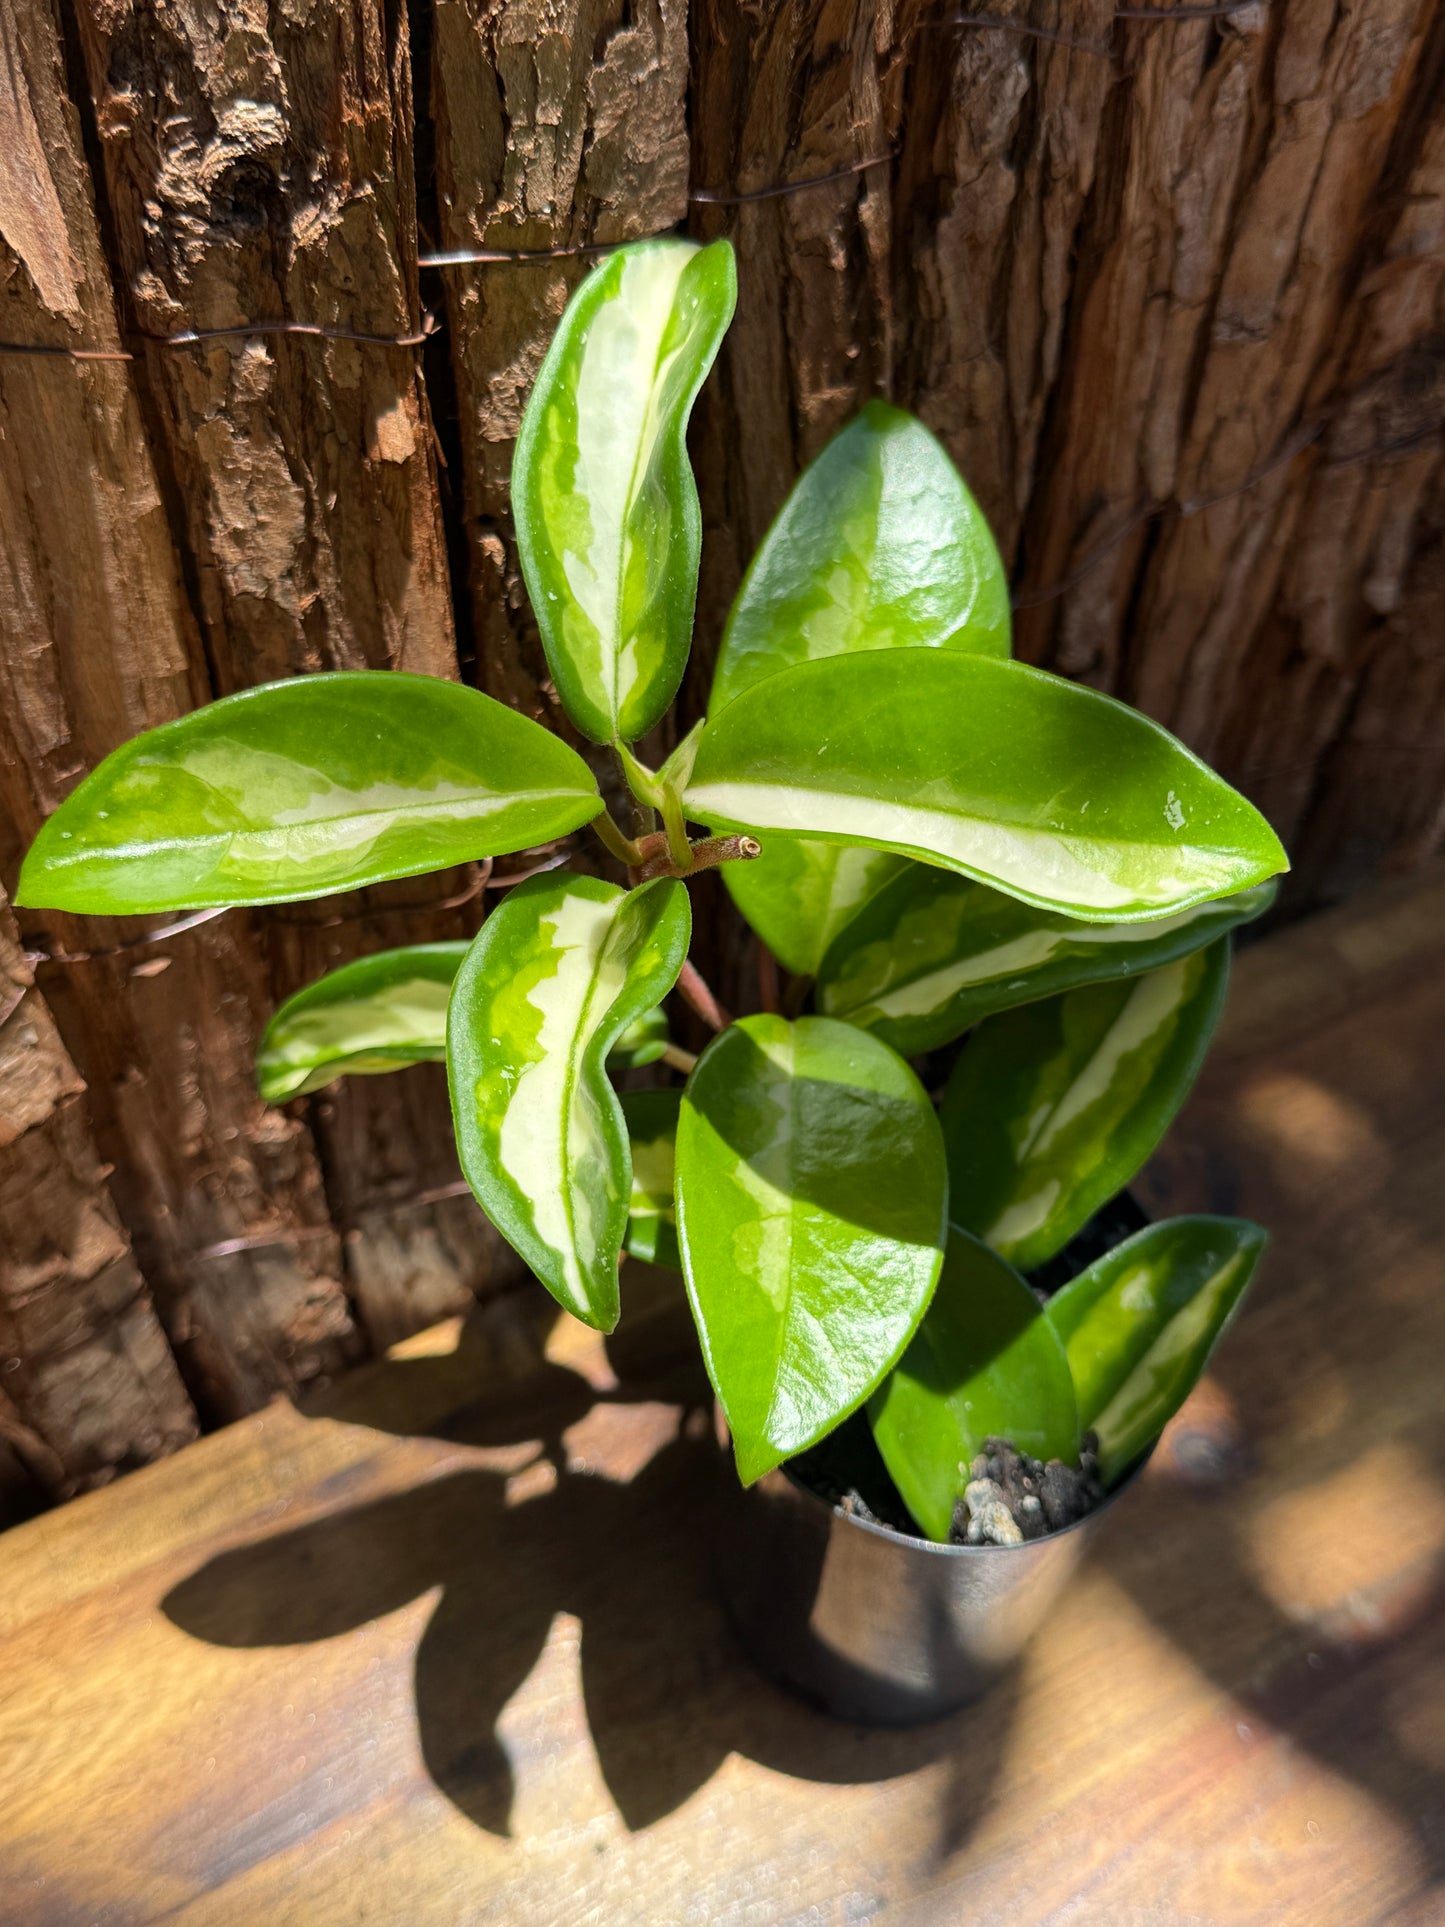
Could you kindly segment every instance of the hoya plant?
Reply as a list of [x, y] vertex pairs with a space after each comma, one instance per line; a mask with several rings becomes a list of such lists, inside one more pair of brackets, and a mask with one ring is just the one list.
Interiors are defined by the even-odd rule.
[[[21, 904], [106, 914], [277, 904], [571, 840], [576, 862], [511, 887], [472, 939], [367, 956], [312, 984], [275, 1013], [259, 1049], [261, 1091], [281, 1103], [343, 1076], [445, 1058], [460, 1162], [481, 1208], [565, 1309], [604, 1333], [619, 1319], [624, 1251], [679, 1268], [743, 1481], [752, 1482], [861, 1412], [921, 1532], [945, 1539], [971, 1462], [987, 1438], [1075, 1466], [1087, 1446], [1106, 1485], [1136, 1461], [1189, 1387], [1249, 1280], [1263, 1234], [1237, 1220], [1192, 1217], [1146, 1227], [1043, 1299], [1026, 1277], [1056, 1258], [1151, 1153], [1196, 1073], [1226, 994], [1231, 930], [1264, 910], [1286, 856], [1261, 815], [1165, 731], [1118, 701], [1012, 659], [1006, 576], [983, 516], [938, 442], [907, 413], [873, 401], [803, 473], [748, 570], [726, 622], [706, 717], [654, 768], [637, 747], [665, 720], [689, 661], [701, 525], [685, 427], [735, 306], [731, 248], [667, 238], [618, 249], [578, 287], [537, 377], [516, 451], [512, 494], [522, 568], [560, 704], [636, 799], [630, 824], [609, 815], [590, 762], [537, 722], [462, 684], [401, 673], [321, 673], [252, 689], [135, 738], [106, 758], [44, 826], [22, 869]], [[786, 972], [783, 1008], [727, 1023], [695, 1060], [671, 1042], [663, 1005], [689, 958], [692, 890], [719, 884]], [[674, 1084], [618, 1095], [618, 1071], [651, 1061]], [[919, 1076], [948, 1046], [955, 1060], [941, 1094]]]

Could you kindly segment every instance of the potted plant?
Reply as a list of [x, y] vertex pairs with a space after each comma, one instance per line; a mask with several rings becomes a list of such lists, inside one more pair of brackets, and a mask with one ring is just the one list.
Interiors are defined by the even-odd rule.
[[[529, 848], [591, 827], [628, 882], [557, 869], [513, 887], [470, 943], [425, 945], [360, 959], [307, 988], [276, 1012], [258, 1054], [262, 1093], [281, 1102], [347, 1074], [446, 1057], [460, 1162], [481, 1206], [566, 1310], [605, 1333], [618, 1321], [623, 1250], [680, 1268], [749, 1506], [738, 1514], [727, 1587], [742, 1632], [769, 1665], [843, 1710], [892, 1719], [932, 1714], [977, 1688], [1037, 1621], [1099, 1498], [1126, 1481], [1190, 1386], [1249, 1280], [1264, 1234], [1237, 1220], [1190, 1218], [1113, 1234], [1099, 1216], [1156, 1145], [1196, 1072], [1225, 996], [1231, 928], [1265, 909], [1285, 854], [1260, 814], [1162, 729], [1116, 701], [1011, 659], [1007, 583], [985, 520], [937, 441], [907, 414], [872, 402], [804, 473], [746, 574], [727, 623], [707, 716], [653, 769], [634, 749], [667, 715], [688, 660], [701, 538], [685, 425], [735, 304], [731, 249], [663, 239], [618, 249], [578, 287], [539, 372], [515, 454], [513, 497], [522, 567], [560, 701], [581, 734], [613, 755], [637, 805], [636, 836], [611, 819], [587, 761], [536, 722], [463, 685], [398, 673], [322, 673], [230, 696], [117, 748], [46, 823], [24, 863], [19, 903], [106, 914], [281, 903]], [[696, 1060], [671, 1043], [661, 1007], [688, 959], [692, 882], [712, 868], [789, 976], [783, 1008], [728, 1023]], [[612, 1072], [663, 1058], [686, 1082], [618, 1098]]]

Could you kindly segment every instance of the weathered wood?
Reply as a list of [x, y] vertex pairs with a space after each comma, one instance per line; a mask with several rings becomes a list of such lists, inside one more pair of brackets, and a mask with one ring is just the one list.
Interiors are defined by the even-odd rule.
[[[552, 249], [658, 233], [680, 221], [686, 213], [687, 151], [684, 114], [687, 74], [687, 0], [435, 0], [432, 47], [438, 240], [448, 250]], [[527, 394], [563, 307], [587, 262], [576, 257], [533, 264], [449, 268], [445, 283], [463, 462], [464, 522], [471, 577], [471, 619], [479, 682], [488, 692], [568, 733], [525, 600], [511, 527], [508, 485], [512, 451]]]
[[1445, 1239], [1445, 1073], [1417, 1047], [1445, 1021], [1438, 954], [1445, 876], [1291, 929], [1241, 956], [1220, 1048], [1150, 1189], [1157, 1208], [1244, 1208], [1273, 1228], [1266, 1268], [1211, 1375], [1015, 1677], [954, 1719], [908, 1733], [833, 1724], [755, 1677], [734, 1649], [712, 1590], [703, 1494], [715, 1469], [694, 1416], [704, 1393], [685, 1311], [652, 1274], [630, 1271], [628, 1312], [613, 1341], [550, 1318], [540, 1296], [516, 1296], [361, 1369], [302, 1413], [279, 1405], [8, 1538], [0, 1609], [2, 1897], [13, 1927], [61, 1927], [93, 1915], [242, 1927], [268, 1917], [338, 1927], [373, 1919], [543, 1927], [579, 1920], [1059, 1923], [1427, 1923], [1439, 1916], [1444, 1422], [1438, 1388]]
[[[249, 0], [223, 14], [190, 2], [155, 10], [128, 0], [83, 0], [77, 11], [100, 138], [118, 267], [133, 323], [148, 336], [286, 320], [385, 336], [413, 334], [419, 324], [406, 8], [325, 0], [294, 13]], [[455, 675], [455, 656], [430, 428], [416, 348], [274, 336], [232, 338], [188, 348], [148, 347], [143, 367], [192, 567], [217, 693], [301, 670], [384, 666]]]
[[[468, 1194], [439, 1196], [460, 1182], [444, 1070], [428, 1065], [381, 1077], [347, 1078], [290, 1108], [306, 1116], [320, 1154], [330, 1212], [341, 1236], [349, 1295], [371, 1345], [378, 1349], [520, 1281], [526, 1272]], [[489, 866], [471, 867], [320, 903], [288, 906], [268, 918], [268, 949], [279, 996], [364, 951], [471, 936], [479, 927], [487, 903], [483, 888]]]
[[117, 1468], [150, 1460], [196, 1436], [196, 1418], [106, 1187], [92, 1137], [83, 1086], [25, 963], [12, 918], [0, 895], [0, 1370], [0, 1434], [24, 1480], [0, 1478], [0, 1521], [109, 1480]]
[[[26, 912], [23, 929], [48, 951], [82, 958], [42, 967], [46, 997], [87, 1086], [100, 1154], [115, 1168], [114, 1193], [192, 1391], [209, 1417], [232, 1416], [340, 1364], [357, 1350], [313, 1152], [303, 1126], [262, 1108], [251, 1081], [251, 1047], [271, 1000], [265, 964], [244, 918], [231, 918], [151, 948], [116, 950], [136, 933], [123, 924]], [[0, 621], [3, 625], [0, 779], [4, 881], [12, 886], [20, 854], [45, 816], [100, 757], [136, 730], [182, 713], [207, 687], [128, 365], [0, 355]], [[0, 140], [0, 275], [7, 340], [115, 353], [121, 348], [77, 116], [67, 96], [58, 28], [48, 0], [0, 0], [0, 26], [13, 85], [0, 99], [11, 123]], [[240, 1241], [230, 1256], [207, 1259], [197, 1253]]]
[[707, 1], [693, 11], [693, 182], [748, 190], [801, 180], [891, 152], [892, 164], [774, 199], [693, 214], [699, 233], [729, 232], [740, 249], [741, 307], [696, 437], [706, 517], [700, 652], [689, 700], [701, 708], [714, 640], [739, 575], [802, 461], [873, 391], [915, 408], [945, 440], [989, 514], [1018, 581], [1020, 653], [1116, 690], [1176, 728], [1261, 802], [1304, 858], [1296, 903], [1437, 847], [1442, 833], [1439, 650], [1442, 388], [1440, 158], [1445, 137], [1445, 19], [1423, 0], [1345, 7], [1295, 0], [1216, 18], [1115, 22], [1110, 5], [997, 10], [1018, 28], [903, 5], [885, 10]]

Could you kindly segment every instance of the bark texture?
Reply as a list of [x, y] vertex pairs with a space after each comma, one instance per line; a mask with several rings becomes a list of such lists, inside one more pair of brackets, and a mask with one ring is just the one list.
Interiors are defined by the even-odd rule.
[[108, 1192], [93, 1141], [84, 1089], [24, 961], [12, 917], [0, 898], [0, 1369], [0, 1521], [104, 1482], [118, 1469], [159, 1456], [196, 1435], [196, 1417]]
[[[999, 24], [948, 21], [934, 9], [694, 1], [692, 122], [693, 177], [746, 190], [825, 175], [883, 153], [889, 164], [770, 199], [693, 211], [699, 233], [729, 232], [739, 249], [743, 301], [696, 436], [707, 524], [700, 629], [713, 642], [740, 573], [797, 470], [871, 392], [913, 407], [945, 441], [990, 517], [1015, 580], [1019, 653], [1123, 695], [1168, 724], [1261, 803], [1294, 850], [1299, 874], [1286, 901], [1298, 908], [1438, 847], [1445, 825], [1441, 601], [1445, 423], [1444, 14], [1427, 0], [1286, 0], [1217, 17], [1122, 21], [1106, 3], [985, 10]], [[745, 1008], [754, 993], [745, 949], [718, 918], [725, 984]], [[705, 702], [711, 650], [702, 650], [689, 686], [694, 711]]]
[[[685, 115], [687, 76], [687, 0], [436, 0], [432, 52], [438, 239], [443, 250], [549, 250], [666, 231], [685, 217], [688, 161]], [[569, 293], [586, 268], [585, 257], [449, 268], [446, 294], [463, 472], [463, 515], [471, 588], [471, 623], [479, 683], [490, 693], [568, 733], [524, 597], [511, 524], [508, 488], [513, 448], [527, 394]]]
[[[118, 950], [136, 935], [123, 924], [26, 912], [25, 933], [47, 952], [81, 959], [43, 969], [48, 999], [89, 1089], [100, 1154], [115, 1168], [114, 1192], [193, 1392], [208, 1417], [231, 1416], [349, 1359], [358, 1349], [315, 1157], [304, 1125], [261, 1107], [250, 1070], [254, 1038], [272, 1000], [266, 961], [247, 918], [233, 917], [158, 945]], [[1, 774], [6, 882], [42, 819], [104, 754], [136, 730], [174, 717], [206, 693], [204, 662], [187, 606], [129, 364], [0, 355], [0, 600], [4, 634]], [[76, 114], [67, 97], [57, 25], [46, 1], [28, 0], [22, 24], [11, 0], [0, 0], [10, 86], [3, 97], [12, 128], [0, 142], [0, 270], [7, 340], [118, 353], [121, 345]]]
[[[274, 7], [252, 0], [218, 10], [193, 0], [155, 9], [124, 0], [81, 0], [77, 10], [101, 143], [118, 268], [130, 321], [147, 336], [288, 320], [378, 335], [408, 335], [418, 327], [410, 73], [405, 9], [327, 1]], [[302, 670], [393, 666], [447, 676], [456, 670], [428, 417], [414, 348], [272, 336], [239, 336], [186, 348], [148, 347], [146, 369], [156, 426], [178, 505], [218, 693]]]

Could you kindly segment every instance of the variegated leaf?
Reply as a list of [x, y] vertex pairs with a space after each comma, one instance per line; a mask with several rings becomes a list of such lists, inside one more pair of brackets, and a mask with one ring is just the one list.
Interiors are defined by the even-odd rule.
[[682, 239], [659, 239], [619, 248], [584, 280], [570, 301], [529, 398], [513, 462], [513, 506], [522, 568], [558, 692], [572, 721], [596, 742], [633, 741], [659, 721], [680, 685], [690, 642], [700, 543], [699, 501], [684, 442], [688, 416], [732, 315], [736, 292], [733, 252], [725, 240], [703, 248]]
[[1161, 1139], [1197, 1075], [1226, 997], [1231, 940], [1225, 937], [1203, 950], [1129, 980], [1095, 984], [989, 1018], [972, 1034], [949, 1080], [940, 1113], [949, 1158], [951, 1217], [1021, 1269], [1029, 1272], [1056, 1254], [1106, 1200], [1127, 1185]]
[[859, 911], [831, 946], [817, 974], [819, 1009], [873, 1031], [907, 1057], [938, 1048], [992, 1014], [1091, 983], [1140, 974], [1195, 951], [1268, 910], [1277, 892], [1272, 881], [1154, 922], [1091, 924], [1032, 906], [953, 872], [910, 864]]
[[1149, 1446], [1192, 1389], [1242, 1299], [1268, 1241], [1264, 1230], [1250, 1221], [1200, 1215], [1153, 1223], [1118, 1245], [1055, 1293], [1044, 1313], [1064, 1345], [1077, 1397], [1081, 1429], [1097, 1433], [1101, 1475], [1112, 1484]]
[[[800, 477], [750, 565], [731, 613], [715, 671], [709, 711], [715, 716], [742, 691], [797, 662], [857, 651], [907, 647], [1007, 656], [1010, 648], [1008, 581], [987, 523], [942, 446], [914, 416], [875, 400], [831, 441]], [[831, 942], [882, 885], [906, 867], [902, 857], [773, 831], [758, 861], [724, 867], [723, 878], [738, 908], [787, 969], [814, 976]]]
[[445, 1057], [447, 1008], [453, 981], [469, 946], [465, 940], [393, 949], [354, 960], [301, 989], [278, 1008], [267, 1025], [257, 1053], [258, 1086], [265, 1101], [275, 1104], [322, 1088], [342, 1075], [382, 1073]]
[[681, 1095], [678, 1088], [625, 1093], [621, 1101], [631, 1143], [632, 1190], [625, 1246], [630, 1256], [680, 1271], [681, 1265], [676, 1236], [674, 1192], [675, 1142]]
[[604, 807], [590, 770], [577, 753], [539, 724], [472, 688], [410, 673], [353, 671], [302, 676], [240, 692], [142, 734], [108, 755], [45, 823], [23, 864], [17, 902], [100, 915], [301, 900], [525, 848], [560, 836], [592, 820]]
[[599, 1330], [611, 1330], [618, 1313], [617, 1271], [632, 1189], [630, 1149], [621, 1105], [605, 1074], [606, 1054], [629, 1025], [653, 1008], [673, 985], [686, 955], [691, 925], [686, 889], [676, 880], [660, 880], [627, 893], [591, 877], [548, 875], [519, 885], [486, 921], [455, 982], [448, 1023], [448, 1071], [458, 1146], [464, 1173], [484, 1210], [566, 1309]]

